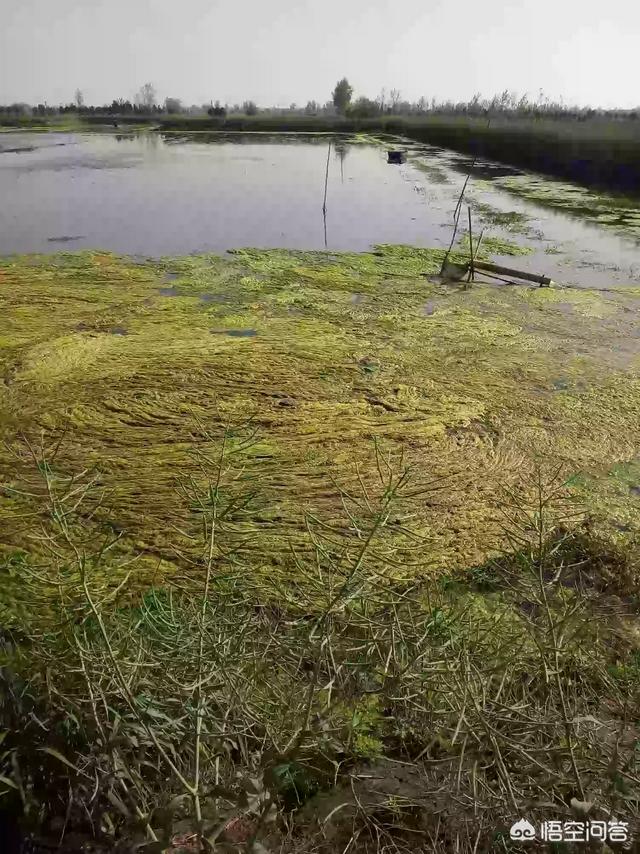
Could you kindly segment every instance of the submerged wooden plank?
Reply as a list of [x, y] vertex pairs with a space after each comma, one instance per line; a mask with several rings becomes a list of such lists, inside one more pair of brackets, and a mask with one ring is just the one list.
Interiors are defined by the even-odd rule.
[[495, 264], [490, 262], [478, 261], [474, 262], [475, 269], [513, 277], [543, 285], [548, 286], [552, 284], [552, 280], [548, 276], [521, 271]]

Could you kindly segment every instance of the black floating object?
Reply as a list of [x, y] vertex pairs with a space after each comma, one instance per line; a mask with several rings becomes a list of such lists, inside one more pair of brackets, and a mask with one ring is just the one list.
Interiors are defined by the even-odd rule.
[[406, 162], [406, 151], [402, 150], [388, 150], [388, 163], [397, 164], [401, 164]]

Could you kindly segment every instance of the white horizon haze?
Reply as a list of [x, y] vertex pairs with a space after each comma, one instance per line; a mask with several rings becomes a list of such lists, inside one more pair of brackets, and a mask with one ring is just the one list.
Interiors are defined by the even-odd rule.
[[133, 0], [3, 0], [0, 10], [0, 103], [70, 103], [79, 87], [87, 104], [101, 105], [117, 98], [132, 99], [143, 82], [152, 81], [161, 102], [166, 96], [179, 98], [185, 104], [256, 102], [259, 106], [305, 104], [310, 100], [326, 103], [337, 80], [346, 75], [358, 96], [377, 97], [382, 88], [400, 90], [403, 100], [469, 100], [477, 91], [487, 98], [506, 89], [536, 99], [541, 89], [551, 99], [584, 106], [627, 109], [640, 106], [640, 95], [635, 73], [636, 42], [640, 31], [640, 4], [631, 0], [611, 0], [606, 5], [592, 0], [487, 0], [482, 4], [455, 4], [448, 0], [323, 0], [300, 0], [296, 5], [287, 0]]

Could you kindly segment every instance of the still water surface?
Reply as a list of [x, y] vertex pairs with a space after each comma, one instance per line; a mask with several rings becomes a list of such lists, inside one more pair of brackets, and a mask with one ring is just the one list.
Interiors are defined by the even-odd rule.
[[[43, 252], [95, 248], [148, 257], [207, 252], [249, 246], [363, 251], [378, 243], [402, 243], [420, 246], [448, 246], [451, 235], [451, 218], [466, 170], [464, 157], [430, 147], [413, 145], [408, 164], [388, 165], [384, 147], [349, 141], [333, 142], [330, 158], [326, 222], [322, 210], [328, 142], [326, 137], [251, 135], [215, 136], [168, 136], [149, 132], [140, 134], [70, 134], [0, 133], [0, 254]], [[637, 241], [567, 214], [523, 201], [492, 184], [490, 167], [469, 183], [469, 197], [502, 211], [520, 211], [528, 217], [529, 235], [515, 235], [493, 225], [487, 233], [530, 245], [534, 255], [508, 260], [512, 266], [544, 273], [560, 281], [586, 285], [640, 284], [640, 245]]]

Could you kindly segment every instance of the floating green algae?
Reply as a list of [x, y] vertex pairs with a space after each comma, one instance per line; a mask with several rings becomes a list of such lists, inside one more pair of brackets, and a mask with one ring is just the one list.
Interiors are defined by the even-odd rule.
[[[488, 203], [472, 199], [472, 207], [480, 216], [481, 220], [485, 223], [503, 228], [509, 232], [521, 234], [528, 234], [531, 230], [528, 223], [529, 218], [526, 214], [516, 211], [501, 211]], [[475, 181], [473, 186], [477, 187], [479, 182]]]
[[[494, 236], [483, 236], [479, 249], [476, 253], [477, 259], [486, 259], [493, 255], [502, 256], [523, 256], [532, 254], [533, 248], [529, 246], [524, 246], [508, 240]], [[468, 252], [468, 234], [463, 234], [457, 242], [461, 252]]]
[[497, 186], [531, 202], [573, 214], [587, 220], [631, 236], [640, 236], [640, 216], [636, 200], [623, 196], [594, 191], [578, 185], [549, 178], [542, 178], [534, 175], [524, 174], [494, 179]]
[[428, 176], [430, 182], [438, 184], [447, 184], [451, 182], [445, 170], [439, 165], [428, 158], [424, 159], [419, 157], [410, 157], [409, 161], [414, 167]]
[[531, 304], [541, 307], [547, 306], [552, 309], [558, 306], [569, 309], [588, 318], [601, 318], [616, 314], [617, 306], [606, 299], [598, 292], [585, 289], [561, 288], [529, 288], [521, 292], [521, 297]]
[[[496, 514], [506, 487], [526, 490], [538, 458], [561, 464], [570, 472], [595, 470], [633, 457], [640, 438], [640, 386], [634, 366], [636, 312], [626, 294], [536, 288], [449, 285], [430, 280], [439, 270], [445, 250], [383, 245], [368, 253], [289, 252], [282, 250], [239, 250], [227, 258], [205, 255], [139, 263], [107, 253], [69, 253], [0, 259], [0, 439], [0, 475], [11, 488], [32, 477], [23, 442], [59, 443], [55, 466], [67, 474], [96, 466], [108, 498], [93, 519], [97, 534], [108, 519], [122, 531], [121, 549], [144, 556], [141, 586], [156, 572], [173, 572], [180, 561], [172, 547], [192, 530], [193, 520], [176, 499], [177, 482], [195, 471], [191, 449], [208, 450], [225, 425], [251, 420], [262, 439], [262, 451], [247, 463], [260, 467], [260, 512], [254, 517], [245, 560], [256, 571], [295, 575], [295, 563], [282, 557], [304, 542], [304, 512], [338, 513], [341, 501], [331, 479], [348, 489], [376, 478], [374, 441], [405, 458], [421, 478], [451, 480], [436, 502], [414, 501], [414, 523], [427, 540], [432, 558], [425, 573], [480, 564], [502, 541]], [[27, 494], [0, 496], [0, 545], [4, 551], [39, 551], [27, 524], [34, 502]], [[165, 298], [158, 293], [170, 271], [180, 296]], [[437, 301], [437, 311], [424, 313], [426, 302]], [[353, 293], [367, 296], [354, 304]]]
[[484, 236], [480, 248], [482, 252], [494, 255], [517, 256], [522, 256], [532, 254], [533, 250], [531, 246], [524, 246], [511, 241], [492, 236]]

